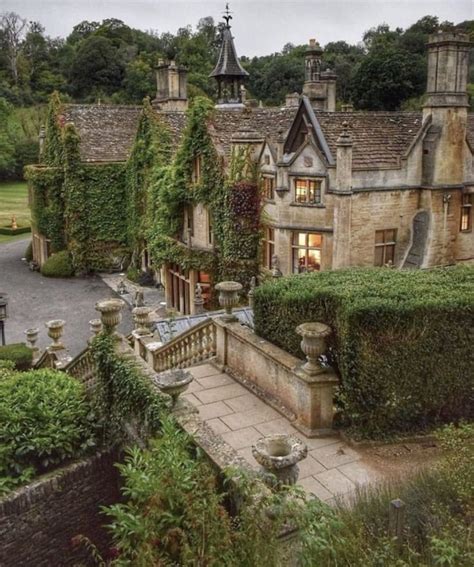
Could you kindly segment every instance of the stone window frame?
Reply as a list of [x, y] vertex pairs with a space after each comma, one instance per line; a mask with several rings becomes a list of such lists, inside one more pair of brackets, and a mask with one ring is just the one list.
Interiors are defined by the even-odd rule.
[[[293, 186], [294, 203], [298, 205], [307, 206], [322, 205], [323, 201], [323, 185], [324, 179], [323, 177], [295, 175], [292, 180]], [[306, 189], [306, 198], [298, 197], [298, 182], [305, 182], [307, 186]], [[314, 191], [314, 197], [310, 199], [311, 191]], [[311, 184], [315, 184], [313, 188], [310, 187]]]
[[[374, 266], [381, 267], [394, 264], [397, 240], [397, 228], [389, 228], [387, 229], [380, 229], [375, 231], [374, 236]], [[377, 257], [381, 254], [380, 258]]]
[[[276, 176], [273, 174], [268, 174], [264, 173], [262, 176], [262, 192], [264, 199], [272, 201], [275, 199]], [[267, 187], [267, 185], [271, 180], [270, 187]]]
[[466, 233], [472, 231], [472, 220], [473, 198], [473, 193], [465, 193], [461, 195], [460, 225], [460, 232]]
[[201, 181], [202, 173], [202, 155], [203, 154], [199, 153], [193, 157], [192, 169], [192, 173], [191, 177], [192, 179], [192, 183], [196, 184], [200, 182]]
[[[301, 230], [292, 231], [291, 238], [291, 251], [292, 273], [296, 274], [309, 272], [320, 271], [322, 264], [322, 252], [324, 239], [323, 234]], [[312, 264], [309, 260], [313, 252], [318, 257], [319, 257], [317, 262]], [[311, 237], [319, 240], [319, 244], [311, 243]], [[304, 256], [301, 256], [301, 251], [304, 251]], [[308, 269], [312, 266], [317, 266], [316, 268]], [[301, 237], [302, 237], [304, 234], [304, 244]], [[302, 266], [301, 262], [302, 258], [304, 261]]]
[[214, 237], [212, 221], [212, 217], [211, 213], [209, 209], [207, 209], [207, 232], [208, 244], [212, 246], [214, 245]]
[[269, 270], [272, 269], [272, 259], [275, 254], [275, 228], [267, 225], [263, 228], [262, 243], [262, 254], [261, 259], [263, 267]]

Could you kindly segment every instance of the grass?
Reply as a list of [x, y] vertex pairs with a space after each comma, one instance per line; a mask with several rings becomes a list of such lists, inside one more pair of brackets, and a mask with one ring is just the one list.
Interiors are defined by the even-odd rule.
[[[2, 182], [0, 185], [0, 226], [11, 226], [11, 220], [13, 215], [15, 215], [19, 227], [30, 225], [30, 210], [28, 206], [28, 191], [26, 182]], [[0, 235], [0, 243], [8, 242], [29, 236], [24, 234], [22, 235], [14, 236]]]

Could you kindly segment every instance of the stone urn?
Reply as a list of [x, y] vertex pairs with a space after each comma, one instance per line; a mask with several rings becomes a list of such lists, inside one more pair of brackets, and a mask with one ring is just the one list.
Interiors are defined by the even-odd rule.
[[232, 314], [232, 309], [238, 305], [239, 301], [239, 293], [243, 288], [240, 283], [231, 281], [225, 281], [217, 284], [215, 288], [219, 293], [219, 305], [225, 309], [225, 314], [221, 318], [226, 322], [232, 322], [237, 320], [236, 316]]
[[300, 440], [292, 436], [285, 434], [276, 434], [258, 440], [252, 448], [252, 453], [254, 457], [261, 466], [264, 479], [267, 484], [272, 488], [279, 489], [285, 485], [294, 485], [298, 479], [299, 471], [297, 463], [306, 458], [308, 451], [307, 446]]
[[302, 351], [306, 355], [307, 361], [302, 368], [309, 375], [314, 375], [322, 372], [322, 369], [318, 359], [326, 351], [326, 339], [332, 332], [330, 327], [325, 324], [318, 322], [310, 322], [299, 325], [296, 329], [296, 333], [302, 336], [301, 347]]
[[93, 319], [89, 321], [89, 326], [91, 334], [92, 334], [90, 340], [89, 338], [89, 342], [91, 342], [93, 338], [99, 334], [101, 332], [102, 328], [102, 321], [99, 319]]
[[48, 330], [48, 336], [52, 339], [53, 343], [49, 346], [50, 350], [61, 350], [65, 348], [64, 345], [60, 340], [63, 334], [65, 322], [64, 320], [52, 320], [44, 323]]
[[35, 358], [38, 348], [35, 346], [38, 338], [39, 330], [38, 328], [30, 328], [24, 331], [26, 338], [33, 352], [33, 358]]
[[174, 408], [177, 404], [179, 396], [186, 390], [193, 379], [193, 377], [191, 373], [181, 369], [175, 369], [162, 372], [155, 377], [154, 381], [160, 390], [171, 397], [172, 401], [172, 405]]
[[132, 312], [134, 318], [135, 326], [135, 330], [141, 335], [145, 335], [150, 333], [149, 326], [149, 316], [152, 311], [152, 307], [141, 306], [143, 307], [135, 307]]
[[101, 315], [101, 321], [104, 328], [104, 332], [109, 335], [115, 335], [117, 327], [121, 321], [122, 317], [121, 311], [124, 305], [124, 301], [120, 299], [112, 298], [97, 302], [95, 308]]

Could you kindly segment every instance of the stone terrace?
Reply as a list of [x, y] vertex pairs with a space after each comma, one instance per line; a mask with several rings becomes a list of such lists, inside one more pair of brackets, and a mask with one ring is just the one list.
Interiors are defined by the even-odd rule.
[[253, 467], [257, 469], [259, 466], [253, 457], [251, 447], [258, 439], [271, 434], [286, 433], [298, 437], [308, 445], [309, 455], [299, 464], [300, 472], [298, 483], [310, 494], [314, 495], [324, 501], [329, 502], [336, 496], [348, 495], [353, 492], [357, 484], [364, 484], [378, 480], [376, 472], [363, 462], [360, 454], [336, 437], [308, 438], [292, 426], [290, 421], [227, 374], [222, 372], [211, 364], [204, 364], [187, 369], [195, 376], [184, 397], [199, 410], [200, 417]]

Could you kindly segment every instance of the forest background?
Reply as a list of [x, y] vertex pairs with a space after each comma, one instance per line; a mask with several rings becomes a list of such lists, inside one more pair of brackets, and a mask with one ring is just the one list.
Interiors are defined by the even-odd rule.
[[[209, 77], [217, 58], [222, 24], [216, 24], [211, 16], [202, 18], [195, 27], [185, 26], [175, 33], [132, 29], [119, 19], [106, 19], [101, 22], [83, 21], [77, 24], [66, 38], [54, 38], [47, 36], [41, 22], [30, 22], [13, 12], [0, 14], [0, 179], [21, 179], [24, 165], [38, 161], [38, 131], [45, 119], [46, 103], [51, 93], [57, 89], [65, 102], [128, 104], [141, 104], [144, 97], [154, 97], [156, 89], [154, 69], [159, 59], [173, 59], [188, 69], [188, 97], [203, 95], [215, 98], [215, 84]], [[384, 23], [365, 32], [359, 43], [353, 46], [342, 40], [328, 43], [324, 46], [323, 69], [330, 68], [338, 75], [337, 90], [338, 105], [352, 101], [356, 110], [418, 110], [422, 108], [426, 81], [426, 44], [429, 35], [439, 30], [465, 31], [474, 41], [474, 19], [458, 23], [440, 22], [436, 16], [425, 16], [406, 29], [392, 29]], [[248, 96], [266, 105], [281, 105], [288, 93], [300, 92], [304, 81], [304, 53], [306, 46], [287, 43], [280, 52], [252, 58], [241, 56], [241, 62], [250, 75], [247, 86]], [[469, 90], [472, 110], [474, 103], [474, 57], [470, 56]]]

